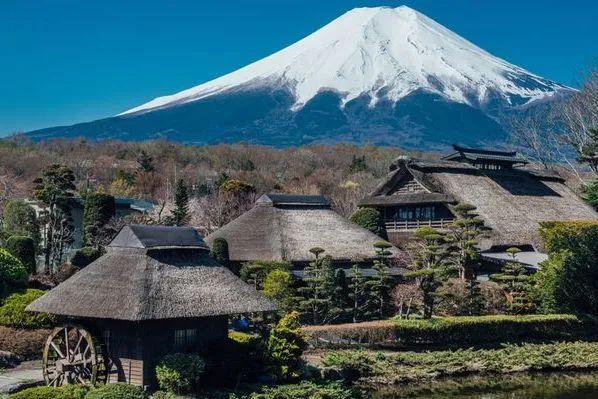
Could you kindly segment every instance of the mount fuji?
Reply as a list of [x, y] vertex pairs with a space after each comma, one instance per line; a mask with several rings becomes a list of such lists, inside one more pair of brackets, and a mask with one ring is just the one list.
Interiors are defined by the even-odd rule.
[[395, 8], [360, 8], [351, 10], [295, 44], [236, 71], [179, 93], [157, 98], [113, 117], [75, 125], [42, 129], [28, 133], [35, 139], [84, 136], [96, 139], [142, 140], [152, 138], [164, 138], [187, 143], [206, 144], [244, 142], [277, 146], [345, 142], [360, 144], [395, 145], [407, 148], [433, 149], [453, 143], [477, 145], [504, 141], [506, 134], [506, 121], [515, 115], [566, 97], [573, 89], [541, 77], [492, 55], [422, 14], [405, 6]]

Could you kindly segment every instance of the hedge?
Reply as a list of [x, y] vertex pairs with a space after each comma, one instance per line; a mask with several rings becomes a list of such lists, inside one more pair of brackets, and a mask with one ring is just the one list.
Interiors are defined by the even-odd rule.
[[10, 399], [145, 399], [146, 396], [141, 388], [123, 383], [110, 384], [94, 387], [79, 385], [66, 385], [58, 387], [51, 387], [45, 386], [26, 389], [10, 396]]
[[573, 339], [587, 335], [591, 327], [573, 315], [528, 315], [524, 316], [506, 315], [452, 317], [425, 320], [421, 319], [398, 319], [340, 325], [304, 327], [304, 331], [308, 334], [310, 343], [315, 346], [363, 344], [378, 345], [400, 345], [435, 344], [439, 345], [462, 344], [475, 344], [524, 341], [531, 340]]
[[46, 341], [52, 330], [46, 329], [26, 330], [0, 326], [0, 350], [11, 352], [25, 359], [32, 359], [41, 358], [42, 352]]
[[35, 244], [34, 240], [29, 237], [23, 236], [10, 236], [6, 242], [6, 250], [22, 262], [29, 274], [36, 274], [36, 263]]

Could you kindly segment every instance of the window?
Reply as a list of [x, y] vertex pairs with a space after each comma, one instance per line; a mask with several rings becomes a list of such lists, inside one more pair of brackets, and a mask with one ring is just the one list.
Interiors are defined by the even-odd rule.
[[402, 207], [398, 209], [393, 218], [393, 219], [398, 220], [431, 220], [435, 219], [436, 215], [436, 210], [434, 206], [422, 206], [420, 207]]
[[174, 339], [174, 350], [183, 350], [188, 349], [195, 346], [197, 342], [197, 329], [182, 329], [180, 330], [175, 330]]

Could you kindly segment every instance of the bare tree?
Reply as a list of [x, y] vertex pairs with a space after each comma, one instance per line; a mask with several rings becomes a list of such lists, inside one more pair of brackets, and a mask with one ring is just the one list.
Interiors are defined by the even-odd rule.
[[579, 161], [587, 164], [596, 175], [598, 175], [598, 130], [598, 88], [598, 71], [595, 70], [590, 72], [580, 91], [573, 95], [562, 108], [562, 117], [565, 123], [566, 127], [564, 134], [564, 138], [568, 144], [570, 144], [577, 154]]

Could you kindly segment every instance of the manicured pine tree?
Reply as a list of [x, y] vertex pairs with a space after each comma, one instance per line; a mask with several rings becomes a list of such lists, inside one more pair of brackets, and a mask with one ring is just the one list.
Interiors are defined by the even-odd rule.
[[414, 279], [422, 293], [423, 305], [423, 316], [426, 320], [433, 316], [436, 299], [436, 292], [443, 282], [448, 276], [448, 260], [451, 254], [448, 250], [446, 234], [430, 227], [423, 227], [415, 231], [408, 248], [411, 259], [410, 267], [411, 271], [405, 274], [406, 277]]
[[534, 310], [534, 305], [529, 296], [532, 285], [532, 277], [523, 265], [516, 261], [516, 254], [522, 251], [518, 248], [512, 247], [505, 251], [511, 255], [511, 261], [506, 263], [502, 268], [501, 273], [491, 274], [490, 279], [500, 285], [505, 293], [509, 307], [509, 312], [513, 314], [522, 314], [529, 313]]
[[388, 250], [392, 245], [384, 241], [374, 242], [376, 257], [373, 264], [374, 275], [366, 282], [368, 297], [366, 307], [368, 310], [369, 318], [376, 319], [381, 319], [385, 318], [390, 314], [391, 308], [391, 293], [393, 286], [393, 281], [388, 271], [389, 265], [389, 258], [392, 253]]
[[183, 179], [178, 179], [175, 190], [174, 207], [168, 220], [168, 224], [176, 226], [181, 226], [186, 224], [188, 218], [189, 206], [189, 199], [188, 190], [186, 185]]
[[367, 301], [367, 291], [366, 278], [364, 277], [358, 262], [354, 262], [351, 271], [351, 275], [349, 278], [348, 291], [348, 295], [350, 302], [350, 312], [353, 322], [355, 323], [364, 319], [365, 317]]
[[480, 265], [480, 252], [478, 246], [478, 241], [483, 235], [486, 229], [483, 221], [476, 212], [476, 207], [472, 205], [464, 203], [460, 203], [452, 207], [455, 218], [449, 229], [448, 237], [452, 244], [448, 249], [451, 253], [452, 263], [457, 272], [458, 276], [461, 280], [465, 280], [468, 291], [467, 301], [468, 301], [467, 307], [470, 315], [479, 315], [483, 308], [483, 298], [477, 277], [477, 273]]
[[116, 208], [114, 196], [105, 193], [97, 192], [90, 192], [85, 195], [83, 221], [84, 245], [88, 247], [99, 247], [99, 242], [102, 235], [104, 227], [116, 213]]
[[303, 297], [299, 304], [299, 309], [303, 312], [304, 316], [310, 320], [310, 323], [316, 325], [325, 323], [330, 305], [328, 294], [329, 290], [328, 283], [328, 270], [325, 270], [329, 264], [322, 255], [325, 251], [323, 248], [315, 247], [309, 250], [316, 258], [305, 267], [303, 281], [305, 285], [297, 290]]

